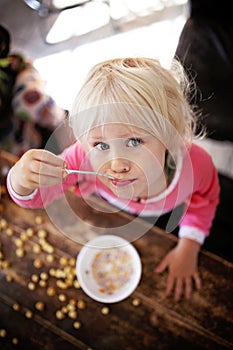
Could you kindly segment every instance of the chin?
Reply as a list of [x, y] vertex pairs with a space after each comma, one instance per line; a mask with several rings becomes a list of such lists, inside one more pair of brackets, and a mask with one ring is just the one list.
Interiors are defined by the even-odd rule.
[[117, 189], [115, 187], [113, 191], [116, 196], [123, 199], [132, 200], [136, 195], [134, 191], [132, 191], [132, 188], [127, 188], [129, 189], [124, 188], [124, 189], [121, 188]]

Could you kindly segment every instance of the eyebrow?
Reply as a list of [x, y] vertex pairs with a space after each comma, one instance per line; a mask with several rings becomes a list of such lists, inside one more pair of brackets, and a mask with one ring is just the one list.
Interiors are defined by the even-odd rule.
[[89, 136], [88, 139], [91, 140], [89, 139], [94, 140], [101, 140], [104, 138], [101, 136]]
[[[131, 133], [127, 133], [118, 135], [113, 138], [110, 139], [126, 138], [128, 139], [131, 138], [144, 138], [148, 136], [148, 133], [144, 133], [142, 134], [138, 132], [133, 132]], [[89, 135], [88, 139], [91, 140], [99, 140], [108, 139], [110, 138], [106, 135]]]

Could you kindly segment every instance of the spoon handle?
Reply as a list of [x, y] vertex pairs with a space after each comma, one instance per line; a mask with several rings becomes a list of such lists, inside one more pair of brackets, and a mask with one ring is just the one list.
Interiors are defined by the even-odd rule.
[[106, 174], [98, 173], [90, 171], [78, 170], [69, 169], [65, 169], [66, 173], [69, 174], [84, 174], [97, 176], [106, 177], [112, 180], [114, 179], [113, 177]]

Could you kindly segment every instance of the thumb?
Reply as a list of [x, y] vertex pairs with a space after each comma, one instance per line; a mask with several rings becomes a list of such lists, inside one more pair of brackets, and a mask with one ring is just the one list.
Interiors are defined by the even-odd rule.
[[155, 272], [158, 273], [162, 273], [168, 266], [168, 262], [166, 256], [161, 262], [155, 269]]

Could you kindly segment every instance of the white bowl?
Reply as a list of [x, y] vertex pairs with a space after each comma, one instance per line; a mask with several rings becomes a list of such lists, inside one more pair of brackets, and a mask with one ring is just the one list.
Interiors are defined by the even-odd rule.
[[112, 235], [102, 235], [104, 236], [99, 236], [88, 242], [80, 251], [77, 257], [76, 269], [78, 280], [82, 289], [88, 296], [97, 301], [105, 303], [113, 303], [118, 302], [128, 297], [136, 288], [140, 281], [142, 269], [140, 257], [136, 249], [126, 240], [120, 237]]

